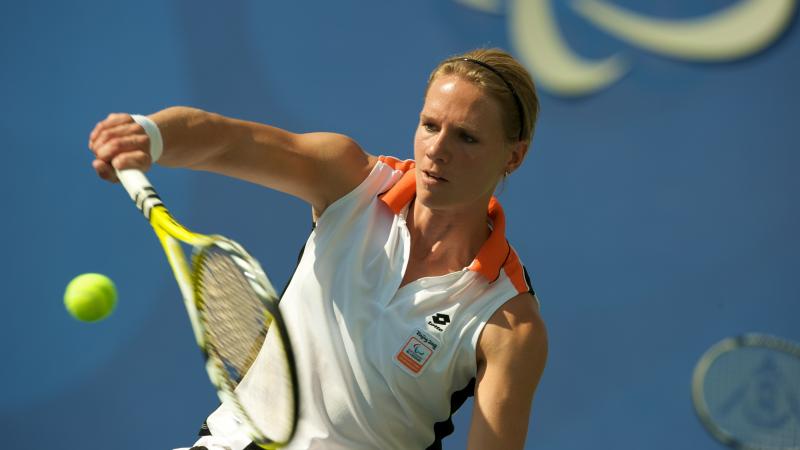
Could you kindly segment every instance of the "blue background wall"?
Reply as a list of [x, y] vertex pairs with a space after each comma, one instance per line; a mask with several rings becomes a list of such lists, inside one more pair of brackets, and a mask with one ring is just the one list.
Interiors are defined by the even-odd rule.
[[[507, 30], [511, 9], [494, 15], [447, 0], [295, 2], [120, 1], [76, 1], [3, 2], [0, 11], [0, 126], [4, 161], [0, 183], [6, 198], [1, 229], [4, 236], [2, 341], [6, 343], [0, 394], [0, 435], [5, 448], [164, 449], [192, 444], [197, 427], [217, 402], [205, 377], [177, 291], [156, 240], [120, 188], [95, 178], [86, 145], [89, 130], [109, 111], [148, 113], [177, 103], [282, 126], [293, 131], [328, 130], [351, 134], [370, 152], [411, 158], [413, 133], [428, 71], [442, 58], [482, 45], [514, 49]], [[695, 362], [710, 345], [728, 335], [757, 330], [800, 341], [800, 239], [798, 127], [796, 105], [800, 97], [800, 31], [793, 24], [766, 51], [732, 62], [710, 64], [657, 56], [606, 35], [575, 14], [565, 2], [551, 2], [563, 36], [576, 53], [598, 58], [623, 50], [632, 64], [622, 81], [587, 96], [564, 98], [542, 89], [542, 116], [527, 164], [511, 178], [500, 198], [509, 214], [509, 236], [530, 270], [549, 328], [552, 354], [535, 403], [527, 447], [531, 449], [718, 449], [693, 415], [688, 385]], [[308, 231], [310, 209], [299, 201], [240, 182], [208, 174], [157, 168], [150, 175], [178, 217], [200, 231], [218, 231], [243, 242], [261, 259], [277, 286], [285, 282]], [[62, 289], [73, 276], [90, 270], [106, 273], [119, 284], [119, 307], [109, 319], [95, 324], [80, 324], [63, 311]], [[737, 1], [648, 1], [644, 13], [662, 18], [688, 18], [729, 6]], [[469, 410], [457, 415], [457, 434], [446, 441], [447, 449], [464, 447]], [[621, 0], [616, 4], [636, 9], [641, 3]]]

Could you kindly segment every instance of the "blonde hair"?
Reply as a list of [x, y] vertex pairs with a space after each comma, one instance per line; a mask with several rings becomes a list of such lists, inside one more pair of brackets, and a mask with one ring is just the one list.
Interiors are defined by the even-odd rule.
[[498, 48], [480, 48], [444, 60], [434, 69], [429, 78], [426, 93], [435, 79], [440, 76], [455, 75], [478, 85], [499, 102], [503, 113], [504, 131], [509, 141], [517, 140], [531, 142], [534, 133], [536, 120], [539, 112], [539, 102], [534, 83], [528, 71], [510, 54]]

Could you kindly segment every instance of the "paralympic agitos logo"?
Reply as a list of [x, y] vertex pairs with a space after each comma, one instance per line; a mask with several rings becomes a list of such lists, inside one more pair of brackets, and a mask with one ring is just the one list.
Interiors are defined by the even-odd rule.
[[[687, 19], [673, 20], [648, 16], [624, 9], [605, 0], [572, 0], [567, 3], [571, 9], [600, 30], [643, 50], [685, 61], [716, 62], [732, 61], [750, 56], [763, 50], [775, 41], [789, 26], [798, 0], [740, 0], [730, 6], [706, 15]], [[552, 11], [551, 0], [455, 0], [459, 3], [488, 13], [507, 14], [510, 38], [516, 54], [531, 71], [538, 84], [552, 94], [574, 97], [590, 94], [603, 89], [621, 78], [630, 70], [632, 62], [629, 56], [618, 52], [601, 60], [592, 60], [582, 57], [569, 47], [561, 33]]]

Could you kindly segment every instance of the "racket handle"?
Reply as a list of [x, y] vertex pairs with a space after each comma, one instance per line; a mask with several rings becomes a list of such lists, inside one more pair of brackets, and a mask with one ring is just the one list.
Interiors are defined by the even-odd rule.
[[145, 217], [149, 220], [152, 208], [163, 204], [159, 196], [143, 172], [136, 169], [115, 170], [118, 178], [130, 197]]

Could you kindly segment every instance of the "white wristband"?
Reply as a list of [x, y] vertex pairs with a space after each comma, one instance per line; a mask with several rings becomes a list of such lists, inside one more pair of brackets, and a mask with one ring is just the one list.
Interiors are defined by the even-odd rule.
[[156, 123], [147, 117], [142, 115], [133, 115], [132, 113], [131, 117], [136, 123], [142, 127], [149, 138], [150, 144], [149, 152], [153, 163], [155, 163], [161, 156], [163, 152], [163, 143], [160, 131]]

